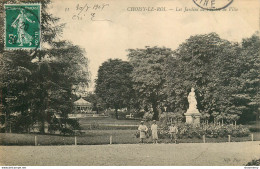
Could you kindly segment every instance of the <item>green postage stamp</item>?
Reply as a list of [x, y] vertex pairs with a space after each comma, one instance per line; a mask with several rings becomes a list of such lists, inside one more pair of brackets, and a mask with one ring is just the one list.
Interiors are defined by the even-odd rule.
[[40, 42], [41, 36], [41, 4], [6, 4], [4, 5], [5, 9], [5, 49], [40, 49], [41, 45], [41, 40]]

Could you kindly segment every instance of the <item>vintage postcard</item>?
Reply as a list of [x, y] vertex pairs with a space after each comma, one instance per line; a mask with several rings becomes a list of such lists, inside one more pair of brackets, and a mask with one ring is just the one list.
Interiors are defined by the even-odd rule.
[[2, 169], [18, 167], [25, 169], [31, 166], [114, 166], [178, 166], [220, 166], [224, 167], [235, 166], [249, 169], [260, 165], [260, 99], [259, 95], [260, 73], [259, 0], [45, 0], [4, 0], [0, 5], [0, 28], [2, 33], [0, 37], [0, 162]]

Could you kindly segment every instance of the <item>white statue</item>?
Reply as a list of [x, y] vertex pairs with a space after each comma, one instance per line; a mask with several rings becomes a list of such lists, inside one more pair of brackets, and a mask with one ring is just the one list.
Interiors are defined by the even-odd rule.
[[195, 90], [192, 86], [191, 91], [188, 96], [189, 107], [186, 113], [183, 114], [186, 116], [186, 123], [193, 124], [200, 124], [200, 114], [198, 109], [197, 108], [197, 103], [195, 94]]
[[190, 109], [197, 109], [197, 103], [195, 94], [194, 89], [192, 86], [191, 91], [188, 96], [189, 108]]
[[199, 112], [197, 108], [197, 103], [195, 94], [194, 90], [195, 92], [195, 90], [192, 86], [191, 91], [188, 96], [189, 107], [187, 111], [187, 113], [199, 113]]

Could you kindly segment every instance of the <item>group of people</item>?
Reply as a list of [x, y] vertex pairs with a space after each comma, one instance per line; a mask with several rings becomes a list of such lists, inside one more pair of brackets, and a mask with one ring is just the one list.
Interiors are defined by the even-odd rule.
[[[138, 129], [140, 132], [140, 143], [144, 143], [144, 139], [147, 138], [148, 130], [148, 128], [145, 124], [144, 126], [144, 121], [141, 121], [141, 123], [138, 128]], [[158, 125], [156, 124], [156, 120], [153, 120], [153, 124], [151, 126], [152, 136], [153, 142], [154, 144], [158, 144]], [[171, 140], [172, 142], [173, 140], [174, 138], [174, 141], [177, 145], [177, 139], [178, 129], [177, 127], [173, 122], [169, 128], [169, 132]]]

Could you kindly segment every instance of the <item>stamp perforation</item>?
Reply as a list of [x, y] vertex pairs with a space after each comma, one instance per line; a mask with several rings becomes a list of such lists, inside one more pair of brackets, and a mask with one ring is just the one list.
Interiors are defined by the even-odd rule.
[[[5, 50], [41, 50], [41, 35], [42, 37], [41, 32], [41, 3], [25, 3], [17, 4], [8, 3], [4, 4], [4, 15], [3, 13], [4, 17], [4, 44]], [[38, 16], [36, 17], [37, 19], [38, 24], [39, 22], [39, 45], [30, 47], [7, 47], [7, 41], [6, 43], [7, 36], [6, 38], [7, 34], [7, 31], [6, 33], [7, 29], [7, 19], [6, 21], [7, 17], [6, 10], [7, 6], [26, 6], [26, 5], [28, 6], [33, 5], [37, 5], [39, 7]], [[25, 10], [29, 11], [28, 9]]]

